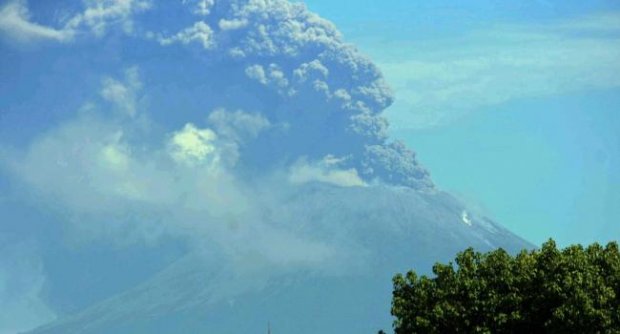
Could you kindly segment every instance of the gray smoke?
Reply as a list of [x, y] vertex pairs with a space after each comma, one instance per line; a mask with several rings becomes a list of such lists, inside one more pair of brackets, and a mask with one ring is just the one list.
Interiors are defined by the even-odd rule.
[[[345, 158], [344, 168], [356, 168], [366, 181], [379, 180], [387, 183], [421, 189], [433, 188], [429, 175], [417, 162], [414, 153], [403, 144], [390, 142], [386, 132], [389, 123], [380, 113], [393, 102], [393, 96], [377, 67], [353, 46], [345, 43], [333, 24], [308, 11], [304, 5], [281, 0], [259, 1], [222, 0], [218, 1], [187, 1], [183, 4], [193, 13], [197, 13], [186, 27], [170, 33], [150, 32], [149, 37], [167, 48], [182, 47], [192, 50], [194, 56], [205, 59], [201, 80], [205, 96], [218, 96], [221, 100], [213, 107], [236, 108], [259, 112], [273, 124], [286, 125], [284, 129], [261, 138], [247, 151], [260, 152], [260, 160], [255, 156], [243, 157], [246, 166], [266, 168], [264, 161], [294, 161], [303, 156], [317, 161], [328, 155]], [[222, 76], [235, 79], [222, 80]]]
[[[38, 74], [54, 84], [38, 87], [27, 109], [33, 118], [63, 107], [65, 100], [81, 106], [55, 119], [24, 143], [13, 146], [0, 142], [0, 179], [9, 178], [17, 191], [5, 195], [40, 210], [47, 230], [24, 230], [11, 239], [39, 239], [54, 250], [70, 244], [78, 254], [96, 244], [105, 244], [103, 253], [112, 257], [137, 244], [152, 252], [143, 258], [159, 256], [167, 239], [180, 242], [191, 253], [238, 280], [229, 280], [225, 274], [212, 288], [231, 285], [222, 299], [230, 298], [274, 277], [307, 270], [323, 276], [349, 275], [362, 269], [372, 256], [372, 249], [349, 233], [355, 228], [339, 223], [316, 225], [316, 218], [325, 214], [321, 205], [306, 207], [313, 211], [302, 217], [286, 203], [317, 191], [308, 183], [320, 183], [351, 191], [351, 205], [367, 206], [367, 197], [357, 200], [356, 191], [379, 183], [407, 187], [424, 193], [434, 188], [428, 173], [417, 161], [414, 153], [403, 144], [389, 140], [386, 130], [389, 124], [381, 114], [394, 100], [378, 68], [344, 40], [333, 24], [308, 11], [304, 5], [280, 0], [192, 0], [173, 2], [113, 0], [83, 2], [86, 7], [68, 16], [67, 22], [50, 27], [31, 22], [26, 1], [12, 1], [0, 11], [0, 32], [18, 34], [30, 42], [42, 39], [58, 45], [39, 59], [24, 60], [23, 67], [58, 70]], [[23, 271], [41, 278], [27, 284], [21, 296], [38, 302], [43, 282], [59, 295], [73, 288], [55, 284], [81, 270], [80, 263], [67, 265], [68, 276], [47, 275], [31, 254], [15, 257], [24, 261]], [[103, 264], [102, 275], [123, 276]], [[0, 280], [9, 266], [0, 261]], [[376, 230], [387, 229], [376, 219]], [[126, 288], [132, 281], [118, 284]]]

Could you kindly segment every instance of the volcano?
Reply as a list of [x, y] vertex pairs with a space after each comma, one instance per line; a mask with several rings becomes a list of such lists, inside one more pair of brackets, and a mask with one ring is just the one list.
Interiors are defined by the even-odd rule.
[[12, 0], [0, 9], [2, 64], [19, 64], [13, 67], [2, 66], [3, 83], [2, 105], [9, 110], [1, 120], [18, 130], [9, 138], [0, 132], [0, 209], [2, 213], [0, 263], [0, 286], [0, 332], [109, 334], [200, 333], [257, 333], [271, 324], [272, 333], [370, 333], [390, 328], [391, 277], [411, 269], [429, 274], [434, 262], [451, 260], [457, 252], [471, 246], [482, 251], [501, 247], [513, 253], [533, 246], [437, 187], [411, 148], [387, 135], [388, 123], [382, 112], [394, 102], [389, 86], [374, 63], [346, 41], [333, 24], [308, 10], [303, 4], [277, 0], [186, 0], [182, 1], [108, 0], [102, 1], [38, 3]]
[[[513, 253], [533, 246], [487, 218], [474, 216], [469, 224], [463, 221], [462, 215], [467, 209], [447, 193], [420, 193], [410, 189], [389, 187], [343, 188], [314, 184], [300, 189], [285, 203], [297, 219], [306, 222], [302, 226], [304, 234], [323, 240], [333, 238], [333, 234], [344, 234], [357, 251], [338, 265], [345, 269], [284, 271], [272, 276], [253, 272], [239, 272], [230, 266], [209, 262], [210, 253], [189, 253], [138, 285], [32, 332], [46, 334], [59, 333], [250, 333], [261, 332], [270, 321], [274, 333], [312, 333], [373, 332], [390, 327], [391, 276], [412, 269], [428, 273], [435, 261], [450, 261], [458, 251], [471, 247], [481, 250], [503, 248]], [[249, 254], [248, 261], [261, 262]]]

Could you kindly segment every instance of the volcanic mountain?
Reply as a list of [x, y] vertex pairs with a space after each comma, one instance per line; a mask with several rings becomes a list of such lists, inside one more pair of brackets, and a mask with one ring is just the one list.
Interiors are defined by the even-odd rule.
[[334, 25], [308, 10], [303, 4], [279, 0], [185, 0], [181, 1], [113, 0], [43, 4], [12, 1], [0, 10], [0, 30], [12, 32], [14, 39], [2, 41], [3, 57], [21, 66], [2, 69], [5, 79], [16, 84], [4, 87], [14, 123], [27, 125], [29, 119], [45, 119], [45, 128], [24, 126], [18, 142], [0, 142], [0, 185], [7, 189], [0, 205], [7, 222], [0, 231], [2, 257], [0, 275], [10, 289], [0, 307], [10, 312], [0, 317], [0, 332], [42, 326], [27, 333], [52, 334], [257, 333], [272, 324], [272, 333], [372, 333], [390, 327], [391, 277], [410, 269], [428, 273], [436, 261], [449, 261], [459, 251], [471, 246], [483, 251], [500, 247], [513, 252], [533, 246], [437, 187], [410, 147], [387, 136], [388, 123], [382, 113], [394, 100], [390, 89], [376, 65], [345, 41]]

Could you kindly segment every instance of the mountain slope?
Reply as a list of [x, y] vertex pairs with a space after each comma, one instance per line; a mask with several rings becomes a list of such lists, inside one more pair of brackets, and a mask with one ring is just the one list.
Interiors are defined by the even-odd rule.
[[[486, 218], [473, 216], [464, 220], [465, 207], [445, 192], [423, 193], [404, 188], [385, 187], [341, 188], [313, 183], [290, 195], [285, 215], [292, 215], [304, 223], [299, 225], [303, 233], [322, 239], [337, 238], [352, 245], [342, 249], [353, 250], [337, 268], [291, 270], [255, 275], [252, 271], [242, 272], [213, 260], [209, 251], [191, 253], [136, 287], [35, 331], [32, 334], [107, 333], [252, 333], [261, 332], [270, 320], [275, 333], [315, 333], [372, 332], [390, 326], [391, 275], [411, 268], [428, 273], [433, 262], [450, 260], [456, 252], [470, 246], [483, 250], [502, 247], [512, 252], [533, 246]], [[347, 235], [343, 239], [333, 234]]]

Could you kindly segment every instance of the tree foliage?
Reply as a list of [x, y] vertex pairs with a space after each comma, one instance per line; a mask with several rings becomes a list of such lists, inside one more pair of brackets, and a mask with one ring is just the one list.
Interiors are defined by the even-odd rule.
[[620, 254], [617, 243], [609, 243], [605, 248], [596, 243], [586, 248], [576, 244], [560, 251], [552, 239], [539, 250], [523, 251], [514, 257], [501, 249], [487, 253], [479, 253], [470, 248], [458, 254], [454, 264], [436, 264], [433, 268], [434, 278], [419, 276], [413, 271], [394, 277], [392, 313], [395, 317], [394, 328], [396, 334], [431, 333], [620, 333]]

